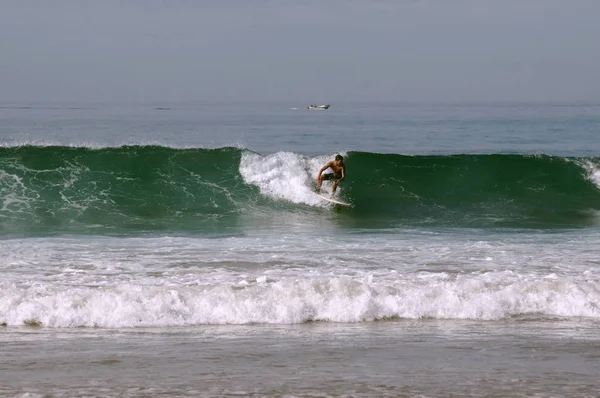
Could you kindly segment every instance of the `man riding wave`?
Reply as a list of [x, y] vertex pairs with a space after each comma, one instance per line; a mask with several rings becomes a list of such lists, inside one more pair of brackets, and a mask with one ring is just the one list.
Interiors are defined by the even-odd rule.
[[[329, 180], [333, 181], [332, 190], [333, 195], [336, 191], [337, 187], [341, 181], [345, 180], [345, 165], [343, 160], [343, 156], [339, 155], [335, 155], [335, 160], [329, 162], [323, 166], [320, 170], [316, 179], [316, 193], [320, 192], [321, 185], [324, 180]], [[330, 168], [332, 171], [332, 173], [323, 174], [323, 172]]]

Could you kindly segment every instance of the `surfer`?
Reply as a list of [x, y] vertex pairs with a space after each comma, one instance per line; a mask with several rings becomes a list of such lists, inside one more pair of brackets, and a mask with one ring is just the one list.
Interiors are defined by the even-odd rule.
[[[343, 156], [339, 155], [335, 155], [335, 160], [329, 162], [323, 166], [320, 170], [316, 179], [317, 186], [316, 187], [316, 192], [320, 192], [321, 185], [324, 180], [333, 180], [332, 190], [332, 194], [336, 192], [337, 187], [341, 181], [343, 181], [345, 177], [345, 165], [343, 160]], [[326, 169], [331, 168], [332, 173], [322, 174]]]

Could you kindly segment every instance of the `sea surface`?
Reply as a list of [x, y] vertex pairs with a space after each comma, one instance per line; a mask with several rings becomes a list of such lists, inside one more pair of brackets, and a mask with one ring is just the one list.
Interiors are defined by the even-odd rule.
[[[34, 397], [263, 396], [308, 397], [367, 396], [437, 397], [473, 396], [506, 397], [597, 397], [600, 388], [600, 104], [480, 104], [334, 103], [329, 110], [308, 110], [304, 103], [216, 104], [203, 103], [91, 104], [0, 103], [0, 396]], [[348, 174], [336, 197], [353, 205], [340, 208], [316, 196], [313, 182], [320, 168], [337, 154], [343, 154]]]

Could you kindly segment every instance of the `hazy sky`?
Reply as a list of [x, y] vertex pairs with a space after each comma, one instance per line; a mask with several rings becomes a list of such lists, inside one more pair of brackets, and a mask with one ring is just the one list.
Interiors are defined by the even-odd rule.
[[600, 101], [600, 0], [306, 0], [300, 1], [244, 0], [0, 0], [0, 101], [208, 101], [286, 101], [290, 102], [381, 101], [452, 102], [475, 101]]

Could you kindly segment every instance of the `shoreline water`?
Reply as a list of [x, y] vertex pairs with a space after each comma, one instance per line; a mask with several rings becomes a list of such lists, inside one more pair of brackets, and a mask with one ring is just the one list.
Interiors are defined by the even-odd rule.
[[0, 395], [57, 396], [235, 396], [239, 395], [276, 396], [486, 396], [491, 397], [540, 395], [544, 396], [589, 397], [597, 393], [600, 349], [597, 343], [597, 320], [557, 320], [526, 317], [518, 319], [487, 322], [446, 320], [412, 320], [351, 324], [314, 323], [298, 325], [275, 325], [219, 326], [161, 329], [91, 329], [1, 328], [4, 362], [0, 367]]

